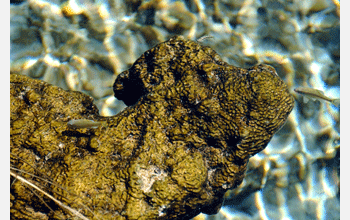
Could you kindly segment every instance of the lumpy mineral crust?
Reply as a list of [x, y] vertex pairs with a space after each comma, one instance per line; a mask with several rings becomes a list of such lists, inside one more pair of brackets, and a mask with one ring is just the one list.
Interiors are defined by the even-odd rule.
[[[225, 192], [239, 185], [242, 181], [249, 158], [265, 148], [272, 136], [285, 122], [294, 105], [293, 97], [289, 93], [286, 86], [271, 66], [261, 65], [246, 69], [231, 66], [224, 62], [215, 51], [196, 42], [186, 40], [181, 37], [174, 37], [145, 52], [133, 65], [130, 69], [118, 75], [114, 85], [115, 96], [129, 106], [117, 115], [112, 117], [100, 117], [92, 99], [78, 92], [69, 92], [43, 82], [16, 75], [11, 75], [11, 167], [24, 170], [28, 173], [12, 170], [17, 174], [36, 182], [66, 205], [78, 211], [83, 215], [92, 219], [190, 219], [201, 212], [209, 214], [216, 213], [221, 206]], [[67, 218], [75, 215], [43, 196], [36, 196], [23, 182], [15, 181], [11, 188], [11, 214], [14, 218], [29, 219], [41, 215], [56, 219]], [[67, 122], [74, 119], [86, 119], [105, 122], [96, 128], [75, 129], [68, 126]], [[56, 184], [51, 184], [27, 174], [30, 173], [48, 179]]]

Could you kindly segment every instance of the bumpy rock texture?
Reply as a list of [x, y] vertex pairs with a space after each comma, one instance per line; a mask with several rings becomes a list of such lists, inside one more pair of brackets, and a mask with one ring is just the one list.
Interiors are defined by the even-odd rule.
[[[35, 183], [65, 204], [91, 219], [188, 219], [202, 212], [209, 214], [216, 213], [221, 206], [224, 193], [229, 189], [234, 188], [242, 182], [249, 157], [264, 149], [274, 133], [283, 125], [294, 104], [293, 98], [289, 93], [286, 86], [271, 66], [261, 65], [246, 69], [231, 66], [221, 60], [216, 52], [195, 42], [185, 40], [181, 37], [174, 37], [168, 41], [164, 42], [145, 52], [133, 65], [129, 70], [120, 74], [114, 85], [115, 96], [130, 106], [116, 116], [105, 118], [99, 116], [98, 111], [91, 98], [78, 92], [69, 92], [43, 82], [16, 75], [11, 75], [11, 163], [12, 171]], [[15, 219], [52, 218], [60, 219], [72, 217], [73, 214], [58, 206], [52, 201], [21, 182], [11, 180], [11, 217]], [[96, 129], [91, 128], [75, 129], [67, 126], [68, 120], [81, 118], [106, 122]], [[55, 183], [45, 182], [43, 178]]]

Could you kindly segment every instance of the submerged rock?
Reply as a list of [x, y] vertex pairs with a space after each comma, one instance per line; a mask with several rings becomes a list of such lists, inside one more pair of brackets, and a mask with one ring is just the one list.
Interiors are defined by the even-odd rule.
[[[70, 208], [91, 219], [189, 219], [200, 213], [215, 214], [222, 205], [224, 192], [236, 187], [242, 182], [249, 158], [266, 147], [272, 136], [285, 122], [294, 105], [294, 99], [289, 93], [286, 86], [271, 66], [261, 65], [246, 69], [231, 66], [221, 60], [220, 56], [211, 48], [202, 46], [196, 42], [185, 40], [181, 37], [174, 37], [147, 51], [135, 62], [131, 68], [118, 76], [114, 85], [115, 96], [129, 106], [114, 117], [100, 117], [91, 97], [78, 92], [69, 92], [41, 81], [17, 75], [11, 75], [11, 176], [16, 179], [20, 176], [35, 184]], [[13, 181], [11, 188], [11, 214], [12, 218], [29, 219], [36, 217], [60, 219], [76, 215], [36, 191], [22, 181]], [[80, 128], [69, 126], [69, 120], [87, 119], [95, 122], [102, 121], [101, 126], [88, 128]]]

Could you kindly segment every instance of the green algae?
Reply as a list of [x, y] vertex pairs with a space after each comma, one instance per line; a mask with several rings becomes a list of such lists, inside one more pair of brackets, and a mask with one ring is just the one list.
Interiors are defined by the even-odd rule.
[[[116, 97], [130, 106], [114, 117], [100, 117], [91, 97], [81, 93], [67, 91], [40, 81], [17, 75], [11, 75], [11, 167], [45, 178], [56, 184], [51, 184], [40, 179], [21, 172], [16, 172], [31, 181], [35, 182], [65, 204], [91, 219], [190, 219], [201, 212], [211, 214], [218, 212], [223, 200], [223, 194], [229, 189], [236, 188], [242, 181], [249, 158], [266, 147], [272, 136], [285, 122], [294, 105], [293, 97], [289, 93], [286, 86], [271, 66], [261, 65], [246, 69], [231, 66], [221, 60], [220, 56], [211, 48], [202, 46], [196, 42], [185, 40], [181, 37], [174, 37], [147, 51], [135, 62], [131, 68], [118, 76], [113, 87]], [[37, 195], [20, 181], [13, 181], [11, 188], [11, 218], [16, 219], [32, 219], [38, 215], [53, 219], [74, 218], [69, 212], [43, 196]], [[96, 121], [104, 121], [104, 125], [96, 128], [72, 128], [67, 123], [73, 119], [86, 119]]]

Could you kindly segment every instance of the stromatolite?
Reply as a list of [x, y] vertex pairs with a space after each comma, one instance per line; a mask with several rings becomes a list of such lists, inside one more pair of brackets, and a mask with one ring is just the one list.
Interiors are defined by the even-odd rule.
[[[40, 81], [17, 75], [11, 75], [11, 162], [12, 172], [34, 182], [68, 206], [78, 211], [86, 217], [96, 219], [188, 219], [202, 212], [210, 214], [216, 213], [221, 206], [224, 193], [242, 182], [249, 157], [264, 149], [274, 133], [282, 126], [293, 107], [294, 101], [286, 86], [271, 66], [261, 65], [246, 69], [231, 66], [221, 60], [216, 52], [195, 42], [185, 40], [181, 37], [174, 37], [145, 52], [128, 71], [121, 73], [114, 84], [115, 95], [129, 106], [116, 116], [105, 118], [99, 116], [98, 111], [90, 97], [77, 92], [69, 92]], [[47, 218], [68, 218], [74, 214], [58, 206], [51, 200], [37, 194], [21, 181], [13, 181], [11, 188], [11, 216], [18, 219]], [[105, 122], [97, 128], [76, 129], [68, 126], [67, 121], [81, 118]], [[30, 174], [55, 182], [51, 184]]]

